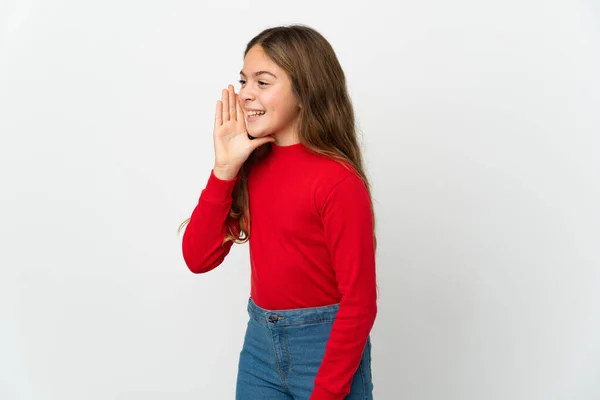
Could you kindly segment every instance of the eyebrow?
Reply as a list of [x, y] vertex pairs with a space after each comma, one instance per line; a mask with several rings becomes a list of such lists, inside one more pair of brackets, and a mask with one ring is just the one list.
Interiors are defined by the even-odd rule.
[[[257, 77], [263, 74], [267, 74], [272, 76], [276, 79], [278, 78], [272, 73], [271, 72], [262, 70], [263, 71], [258, 71], [253, 74], [256, 78]], [[240, 75], [241, 75], [245, 77], [247, 76], [242, 72], [244, 71], [240, 71]]]

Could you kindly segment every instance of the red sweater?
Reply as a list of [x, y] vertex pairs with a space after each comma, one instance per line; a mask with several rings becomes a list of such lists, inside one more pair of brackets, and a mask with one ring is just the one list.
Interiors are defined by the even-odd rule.
[[[358, 366], [377, 313], [375, 258], [371, 201], [365, 184], [352, 167], [348, 170], [336, 160], [309, 151], [303, 144], [285, 146], [272, 145], [272, 152], [250, 170], [248, 177], [250, 216], [251, 297], [259, 307], [272, 310], [314, 307], [340, 303], [338, 311], [315, 382], [311, 400], [332, 399], [342, 400], [349, 392], [353, 376]], [[219, 266], [230, 250], [232, 241], [220, 246], [227, 231], [225, 223], [232, 203], [232, 191], [237, 178], [230, 180], [219, 180], [212, 170], [206, 186], [202, 192], [184, 233], [182, 246], [184, 261], [193, 273], [205, 273]]]

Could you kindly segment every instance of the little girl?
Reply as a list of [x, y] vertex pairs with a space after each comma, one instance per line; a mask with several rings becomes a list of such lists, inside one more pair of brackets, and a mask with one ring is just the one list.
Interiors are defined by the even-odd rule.
[[187, 224], [182, 243], [183, 258], [192, 273], [207, 273], [221, 264], [234, 243], [249, 242], [251, 269], [251, 291], [248, 303], [249, 320], [238, 366], [236, 400], [277, 400], [308, 399], [313, 400], [372, 399], [371, 352], [370, 334], [377, 312], [375, 251], [376, 247], [373, 207], [356, 133], [354, 114], [347, 90], [344, 73], [329, 42], [315, 30], [301, 25], [267, 28], [249, 42], [245, 51], [238, 95], [230, 84], [217, 102], [214, 129], [215, 164], [191, 216], [180, 228]]

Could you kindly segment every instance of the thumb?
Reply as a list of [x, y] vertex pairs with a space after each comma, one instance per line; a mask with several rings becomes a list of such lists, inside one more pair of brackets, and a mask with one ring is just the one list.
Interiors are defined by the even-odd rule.
[[260, 138], [256, 138], [252, 140], [251, 139], [252, 148], [253, 150], [267, 143], [271, 143], [275, 142], [275, 138], [271, 137], [272, 136], [268, 136], [266, 137]]

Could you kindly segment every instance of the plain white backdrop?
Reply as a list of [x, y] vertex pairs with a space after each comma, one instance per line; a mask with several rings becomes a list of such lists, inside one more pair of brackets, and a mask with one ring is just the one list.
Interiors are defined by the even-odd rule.
[[245, 44], [264, 27], [301, 22], [317, 29], [331, 42], [345, 70], [358, 121], [377, 214], [379, 314], [372, 333], [375, 398], [381, 400], [592, 400], [600, 397], [600, 6], [594, 1], [490, 1], [248, 2], [139, 1], [5, 0], [0, 3], [0, 204], [0, 400], [152, 400], [233, 399], [238, 358], [247, 320], [246, 306], [249, 293], [248, 245], [235, 245], [223, 265], [206, 275], [193, 275], [183, 263], [178, 225], [191, 214], [213, 164], [212, 127], [215, 103], [226, 84], [237, 84]]

